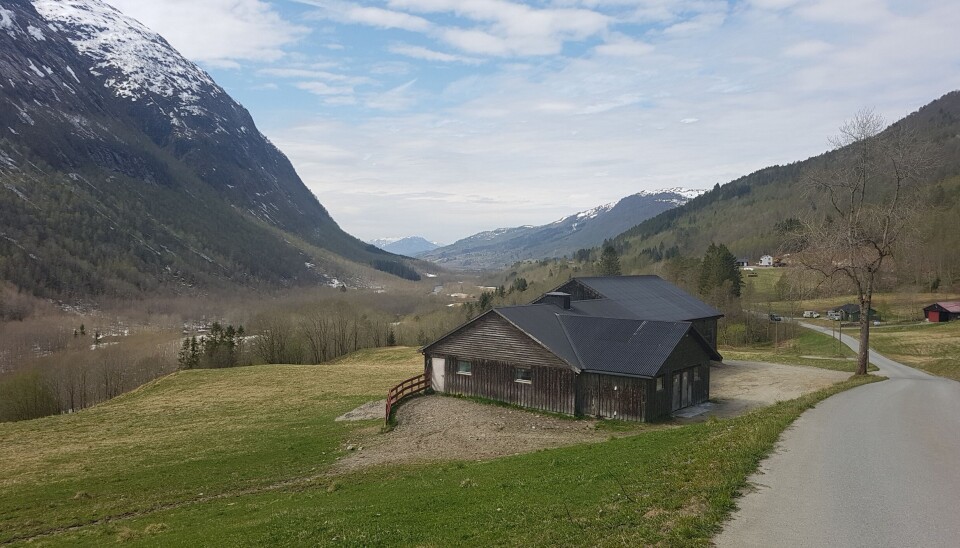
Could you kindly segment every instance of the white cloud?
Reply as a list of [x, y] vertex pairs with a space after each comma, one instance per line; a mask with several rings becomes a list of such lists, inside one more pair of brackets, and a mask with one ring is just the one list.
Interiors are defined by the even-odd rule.
[[314, 15], [340, 22], [366, 25], [386, 29], [400, 29], [415, 32], [425, 32], [433, 26], [428, 20], [402, 12], [373, 7], [359, 5], [348, 2], [333, 0], [294, 0], [300, 3], [318, 7], [321, 11]]
[[807, 40], [791, 45], [784, 50], [784, 55], [788, 57], [805, 58], [812, 57], [816, 57], [827, 53], [834, 49], [834, 46], [822, 40]]
[[257, 74], [261, 76], [278, 78], [293, 79], [307, 79], [330, 82], [345, 83], [351, 85], [373, 85], [378, 82], [368, 77], [347, 75], [321, 70], [306, 68], [280, 67], [274, 68], [266, 68], [258, 70]]
[[685, 118], [680, 120], [680, 123], [685, 124], [693, 124], [699, 122], [699, 118], [688, 117], [690, 118]]
[[500, 56], [507, 55], [547, 55], [559, 53], [566, 41], [579, 41], [598, 34], [606, 30], [612, 19], [605, 15], [588, 9], [554, 8], [539, 9], [524, 4], [502, 0], [389, 0], [389, 7], [426, 13], [450, 13], [474, 22], [476, 26], [471, 28], [447, 27], [438, 32], [440, 37], [449, 44], [471, 53]]
[[138, 20], [161, 35], [187, 58], [219, 68], [238, 68], [241, 61], [275, 61], [285, 55], [285, 50], [308, 33], [308, 28], [285, 20], [264, 0], [165, 0], [161, 2], [148, 2], [141, 0], [105, 0], [126, 14]]
[[332, 86], [323, 82], [299, 82], [294, 85], [300, 89], [307, 91], [316, 95], [328, 96], [333, 95], [352, 95], [354, 91], [352, 87], [346, 86]]
[[407, 44], [394, 44], [387, 49], [392, 53], [418, 59], [448, 63], [460, 63], [473, 65], [483, 63], [482, 59], [450, 54], [429, 49], [424, 47]]
[[385, 92], [371, 95], [366, 98], [365, 104], [368, 108], [389, 111], [399, 111], [408, 109], [417, 99], [411, 92], [412, 88], [416, 82], [416, 78], [391, 89]]
[[622, 57], [636, 57], [646, 55], [654, 50], [654, 46], [648, 43], [633, 39], [627, 36], [620, 34], [616, 34], [608, 38], [606, 42], [594, 48], [595, 53], [602, 55]]

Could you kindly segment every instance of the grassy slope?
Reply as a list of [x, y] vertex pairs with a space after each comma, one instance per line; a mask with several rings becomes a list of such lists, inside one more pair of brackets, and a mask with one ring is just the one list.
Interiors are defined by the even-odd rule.
[[934, 374], [960, 381], [960, 321], [943, 323], [923, 324], [875, 329], [871, 332], [871, 347], [887, 357]]
[[54, 544], [99, 544], [133, 538], [145, 545], [414, 545], [425, 546], [472, 545], [707, 545], [733, 507], [736, 495], [759, 462], [771, 450], [781, 432], [805, 410], [832, 394], [877, 379], [868, 376], [728, 421], [713, 421], [590, 445], [574, 446], [484, 462], [377, 468], [347, 476], [320, 478], [310, 485], [207, 502], [112, 523], [94, 526], [49, 539]]
[[389, 385], [420, 370], [421, 360], [411, 348], [362, 353], [326, 366], [270, 366], [177, 373], [108, 403], [74, 415], [0, 425], [0, 541], [47, 532], [59, 532], [40, 541], [52, 544], [101, 544], [118, 540], [137, 540], [146, 544], [414, 544], [545, 544], [682, 543], [705, 544], [732, 507], [735, 494], [790, 421], [822, 398], [870, 379], [862, 379], [734, 419], [656, 431], [629, 438], [522, 455], [481, 463], [385, 467], [333, 478], [322, 475], [354, 432], [379, 428], [378, 422], [338, 423], [331, 419], [361, 403], [381, 396]]
[[365, 402], [384, 397], [390, 386], [422, 370], [422, 361], [413, 349], [390, 349], [381, 352], [387, 359], [328, 366], [263, 366], [221, 370], [184, 371], [162, 378], [136, 391], [77, 414], [0, 425], [0, 541], [61, 527], [236, 490], [262, 487], [280, 481], [313, 474], [326, 468], [334, 459], [340, 443], [358, 427], [356, 423], [333, 422], [333, 418]]
[[721, 347], [720, 351], [725, 359], [759, 361], [809, 366], [852, 373], [856, 371], [856, 362], [848, 359], [857, 357], [854, 352], [830, 337], [807, 329], [800, 329], [798, 336], [775, 348], [772, 343], [745, 347]]

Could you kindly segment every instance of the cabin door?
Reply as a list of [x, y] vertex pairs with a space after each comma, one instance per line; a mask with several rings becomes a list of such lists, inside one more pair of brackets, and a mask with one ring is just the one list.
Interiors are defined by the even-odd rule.
[[444, 392], [445, 359], [433, 357], [431, 360], [431, 386], [434, 391], [440, 393]]
[[693, 386], [691, 375], [691, 369], [673, 373], [672, 380], [672, 401], [671, 410], [676, 411], [682, 408], [690, 406], [693, 400], [693, 396], [692, 392]]

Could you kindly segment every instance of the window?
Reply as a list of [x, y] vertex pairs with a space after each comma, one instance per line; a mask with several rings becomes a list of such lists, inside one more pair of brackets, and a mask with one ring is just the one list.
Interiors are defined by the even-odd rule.
[[697, 368], [694, 368], [693, 380], [696, 382], [701, 380], [701, 368], [699, 367], [695, 367]]
[[659, 391], [658, 392], [663, 390], [663, 377], [657, 377], [656, 380], [656, 391]]
[[515, 381], [521, 383], [525, 383], [527, 384], [532, 383], [532, 370], [529, 368], [515, 368]]
[[457, 360], [457, 369], [456, 373], [459, 375], [472, 375], [472, 362], [463, 360]]

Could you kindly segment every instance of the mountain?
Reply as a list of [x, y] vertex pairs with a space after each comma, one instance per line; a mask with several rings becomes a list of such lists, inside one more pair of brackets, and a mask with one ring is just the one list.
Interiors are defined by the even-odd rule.
[[335, 278], [360, 283], [374, 268], [412, 278], [417, 275], [404, 260], [345, 234], [300, 179], [288, 159], [257, 128], [249, 113], [198, 67], [181, 56], [163, 38], [99, 0], [0, 0], [0, 225], [0, 277], [45, 296], [129, 295], [152, 290], [239, 284], [247, 286], [334, 283]]
[[[835, 159], [837, 152], [831, 151], [817, 156], [785, 165], [770, 166], [715, 188], [683, 205], [647, 220], [619, 235], [615, 240], [626, 261], [644, 271], [652, 263], [672, 255], [701, 256], [711, 242], [724, 243], [736, 255], [756, 262], [762, 254], [777, 254], [783, 240], [783, 229], [790, 227], [791, 220], [816, 210], [830, 207], [827, 196], [808, 194], [802, 183], [806, 174]], [[922, 221], [916, 228], [920, 243], [902, 251], [895, 269], [900, 282], [934, 287], [953, 283], [960, 287], [960, 231], [956, 227], [960, 212], [960, 91], [953, 91], [899, 120], [886, 130], [901, 129], [932, 145], [935, 151], [928, 162], [930, 169], [919, 183], [921, 196], [926, 199]], [[891, 188], [872, 188], [872, 197], [890, 192]]]
[[437, 249], [440, 246], [419, 236], [412, 236], [400, 238], [387, 238], [372, 240], [368, 242], [376, 247], [395, 254], [411, 257], [416, 257], [421, 254]]
[[472, 269], [491, 269], [506, 266], [522, 260], [558, 257], [571, 255], [579, 249], [594, 247], [647, 219], [685, 203], [704, 191], [674, 188], [665, 190], [638, 193], [609, 204], [568, 216], [548, 225], [505, 228], [479, 233], [451, 244], [420, 255], [419, 258], [437, 263], [449, 268]]

